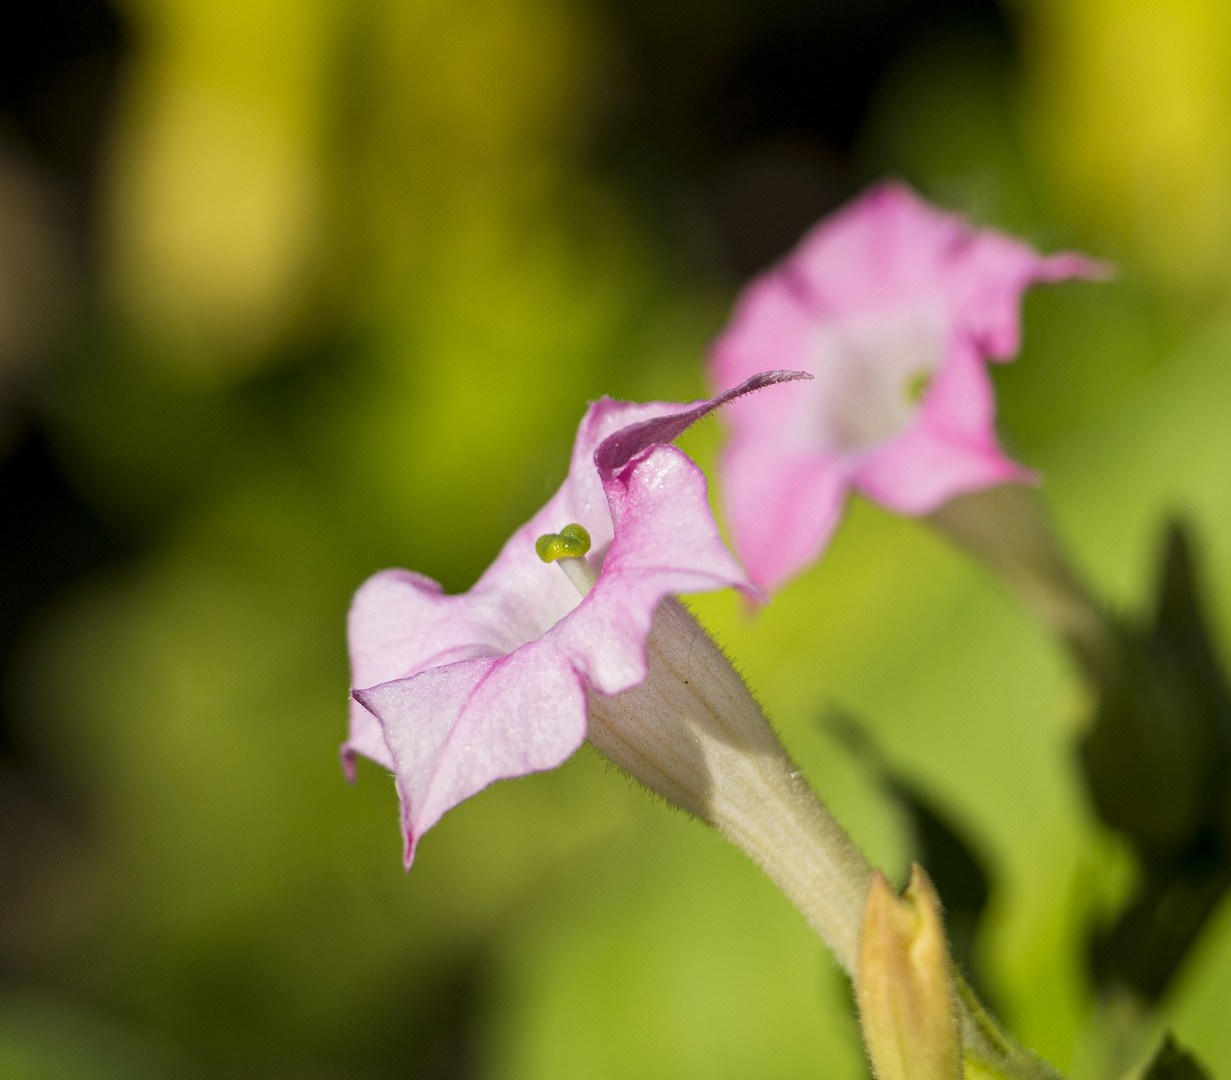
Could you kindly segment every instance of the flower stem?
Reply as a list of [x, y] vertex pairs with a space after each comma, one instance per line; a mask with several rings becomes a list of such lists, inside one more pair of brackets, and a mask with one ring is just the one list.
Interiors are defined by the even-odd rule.
[[1017, 484], [1007, 484], [955, 497], [928, 516], [935, 527], [1002, 577], [1021, 597], [1024, 603], [1065, 643], [1088, 673], [1097, 678], [1115, 669], [1119, 662], [1114, 633], [1106, 616], [1073, 569], [1048, 520], [1036, 493]]
[[647, 648], [650, 675], [640, 687], [612, 697], [591, 692], [589, 740], [614, 762], [652, 790], [715, 827], [756, 862], [818, 930], [848, 975], [855, 970], [866, 893], [872, 872], [865, 858], [816, 796], [785, 751], [744, 682], [718, 646], [679, 602], [668, 598], [658, 608]]
[[[809, 920], [851, 978], [856, 975], [866, 900], [873, 871], [864, 856], [800, 775], [737, 671], [714, 641], [678, 601], [670, 597], [659, 604], [647, 645], [648, 677], [639, 687], [610, 697], [591, 691], [589, 739], [608, 758], [651, 790], [713, 826], [751, 857]], [[982, 1067], [981, 1076], [1027, 1080], [1055, 1080], [1059, 1075], [1005, 1035], [958, 975], [958, 1019], [966, 1061]]]

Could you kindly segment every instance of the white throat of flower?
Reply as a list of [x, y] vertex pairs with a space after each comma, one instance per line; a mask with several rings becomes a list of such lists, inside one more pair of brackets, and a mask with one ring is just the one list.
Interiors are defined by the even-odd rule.
[[586, 556], [591, 546], [591, 538], [587, 530], [579, 524], [572, 523], [565, 526], [559, 533], [545, 534], [536, 540], [536, 553], [544, 563], [555, 562], [565, 574], [583, 598], [587, 595], [596, 583], [597, 577]]
[[818, 337], [814, 369], [821, 405], [819, 421], [827, 443], [835, 450], [858, 453], [897, 435], [911, 425], [943, 360], [946, 342], [942, 320], [924, 308], [882, 318], [855, 321], [827, 330]]

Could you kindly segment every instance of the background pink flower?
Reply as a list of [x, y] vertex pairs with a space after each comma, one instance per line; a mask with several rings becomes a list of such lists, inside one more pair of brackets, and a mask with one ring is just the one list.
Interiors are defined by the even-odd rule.
[[774, 589], [820, 555], [839, 519], [846, 493], [852, 486], [896, 512], [926, 514], [956, 494], [1034, 475], [1005, 456], [996, 440], [994, 395], [984, 361], [1009, 361], [1020, 348], [1020, 298], [1030, 283], [1106, 275], [1107, 267], [1075, 254], [1039, 255], [1028, 245], [996, 231], [975, 229], [960, 216], [933, 208], [900, 183], [883, 183], [813, 228], [784, 262], [751, 283], [739, 300], [733, 319], [712, 348], [710, 375], [717, 390], [736, 386], [754, 372], [773, 367], [800, 368], [816, 377], [782, 394], [734, 402], [727, 414], [731, 434], [721, 461], [724, 500], [735, 546], [754, 582]]

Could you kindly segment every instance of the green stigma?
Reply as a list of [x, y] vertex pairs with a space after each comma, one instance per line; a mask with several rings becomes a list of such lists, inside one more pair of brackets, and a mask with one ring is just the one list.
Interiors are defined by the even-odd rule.
[[918, 404], [926, 394], [932, 380], [932, 374], [926, 370], [915, 373], [909, 377], [905, 384], [904, 391], [908, 401], [912, 404]]
[[539, 557], [543, 562], [550, 563], [562, 558], [575, 558], [583, 556], [591, 549], [591, 538], [587, 530], [579, 524], [573, 523], [565, 526], [559, 533], [551, 533], [540, 536], [536, 541], [535, 548]]

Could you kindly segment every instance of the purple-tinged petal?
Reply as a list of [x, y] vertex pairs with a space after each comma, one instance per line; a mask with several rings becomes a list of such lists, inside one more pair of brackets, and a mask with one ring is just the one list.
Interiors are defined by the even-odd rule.
[[[717, 390], [735, 386], [767, 364], [783, 364], [815, 370], [821, 347], [817, 327], [784, 277], [771, 274], [748, 289], [728, 330], [715, 342], [710, 376]], [[795, 478], [800, 474], [793, 466], [801, 457], [810, 459], [825, 449], [818, 421], [824, 409], [825, 386], [816, 380], [796, 384], [780, 393], [748, 395], [731, 402], [723, 412], [724, 427], [738, 434], [738, 439], [758, 447], [757, 461], [766, 471], [753, 482], [759, 490], [766, 483], [776, 491], [782, 487], [771, 478], [787, 468]], [[744, 517], [743, 505], [759, 502], [760, 491], [740, 492], [741, 507], [732, 504], [738, 484], [728, 473], [725, 459], [720, 468], [724, 474], [723, 499], [736, 550], [754, 580], [763, 587], [775, 576], [764, 568], [764, 549], [751, 550], [744, 542], [758, 531], [760, 524]]]
[[423, 805], [450, 736], [474, 689], [497, 662], [494, 657], [459, 662], [429, 669], [408, 678], [390, 681], [352, 693], [356, 703], [378, 721], [383, 731], [391, 760], [388, 767], [395, 773], [401, 803], [405, 843], [405, 861], [407, 868], [412, 863], [419, 838], [434, 822], [424, 819]]
[[476, 687], [450, 738], [448, 750], [425, 802], [424, 813], [433, 820], [460, 801], [498, 779], [520, 776], [558, 766], [580, 746], [586, 731], [585, 687], [560, 647], [559, 637], [550, 633], [497, 661], [487, 676]]
[[596, 574], [600, 569], [614, 533], [607, 498], [592, 459], [602, 440], [626, 427], [676, 413], [686, 407], [673, 403], [630, 404], [605, 398], [589, 406], [575, 438], [569, 474], [553, 497], [507, 541], [496, 558], [468, 593], [443, 599], [466, 606], [451, 613], [487, 628], [485, 635], [498, 641], [500, 654], [538, 638], [576, 606], [579, 599], [572, 585], [553, 567], [542, 563], [534, 549], [537, 538], [571, 523], [581, 524], [591, 535], [592, 547], [587, 557]]
[[[469, 602], [469, 598], [445, 596], [440, 585], [431, 579], [403, 570], [387, 570], [373, 576], [357, 591], [348, 616], [348, 635], [353, 685], [364, 687], [411, 675], [424, 669], [478, 656], [501, 655], [506, 649], [499, 628], [483, 618], [480, 606]], [[353, 759], [357, 752], [391, 768], [391, 759], [382, 733], [372, 714], [353, 698], [350, 704], [350, 733], [342, 752], [348, 775], [353, 776]]]
[[646, 676], [645, 643], [657, 604], [667, 595], [708, 591], [733, 585], [757, 601], [766, 599], [725, 546], [708, 503], [708, 487], [704, 474], [685, 454], [668, 444], [691, 425], [723, 405], [778, 383], [810, 379], [806, 372], [770, 371], [756, 374], [729, 391], [706, 401], [670, 407], [659, 415], [641, 419], [608, 436], [594, 451], [594, 460], [607, 497], [615, 536], [596, 584], [577, 610], [548, 634], [563, 641], [576, 668], [593, 688], [610, 695], [639, 684]]
[[[798, 291], [784, 274], [772, 272], [750, 284], [739, 301], [731, 322], [714, 344], [711, 353], [710, 377], [716, 392], [728, 391], [760, 372], [783, 368], [811, 371], [815, 368], [817, 331], [815, 318], [802, 303]], [[765, 412], [774, 416], [800, 408], [800, 398], [798, 391], [785, 395], [772, 395], [779, 400], [766, 403], [764, 395], [752, 395], [730, 403], [724, 413], [727, 422], [742, 425]]]
[[847, 469], [835, 455], [816, 450], [785, 451], [752, 438], [736, 438], [723, 452], [722, 469], [726, 482], [726, 503], [735, 545], [752, 580], [766, 590], [774, 590], [818, 557], [828, 542], [840, 518], [848, 482]]
[[594, 452], [594, 460], [606, 487], [605, 474], [623, 468], [633, 457], [652, 446], [668, 444], [703, 417], [731, 401], [778, 383], [801, 380], [809, 380], [813, 377], [805, 371], [781, 370], [763, 371], [748, 378], [739, 385], [713, 398], [675, 412], [635, 422], [607, 437]]
[[[549, 502], [508, 540], [493, 563], [469, 592], [449, 597], [431, 578], [401, 570], [387, 570], [373, 576], [357, 591], [347, 623], [353, 686], [361, 690], [460, 660], [504, 655], [540, 636], [576, 606], [579, 598], [571, 584], [552, 567], [545, 566], [533, 551], [536, 537], [575, 521], [589, 529], [593, 540], [591, 557], [597, 570], [613, 533], [605, 496], [592, 462], [593, 451], [601, 440], [627, 423], [657, 415], [654, 406], [638, 406], [604, 400], [589, 408], [577, 432], [570, 474]], [[355, 699], [351, 699], [349, 737], [341, 752], [347, 775], [353, 777], [353, 758], [360, 753], [392, 769], [392, 761], [379, 722]]]
[[[482, 656], [502, 656], [539, 637], [575, 607], [579, 601], [573, 586], [553, 567], [544, 565], [533, 549], [536, 537], [576, 521], [592, 534], [591, 562], [597, 572], [614, 535], [606, 496], [593, 463], [594, 450], [605, 438], [627, 426], [689, 408], [671, 403], [631, 404], [604, 399], [589, 407], [577, 433], [569, 476], [549, 502], [505, 544], [497, 558], [469, 592], [448, 597], [434, 580], [399, 569], [374, 574], [357, 592], [347, 621], [353, 686], [361, 689], [404, 678], [431, 667]], [[357, 752], [392, 767], [381, 730], [369, 711], [352, 699], [350, 707], [350, 734], [342, 752], [348, 775], [353, 773], [353, 759]]]
[[[576, 607], [538, 638], [502, 657], [462, 661], [355, 692], [356, 703], [380, 726], [400, 785], [408, 866], [420, 837], [445, 811], [497, 780], [555, 767], [575, 751], [586, 732], [585, 685], [611, 695], [639, 684], [646, 676], [645, 643], [656, 607], [663, 596], [735, 585], [756, 592], [723, 544], [709, 508], [704, 475], [683, 453], [672, 447], [645, 448], [610, 480], [615, 534], [596, 586]], [[545, 580], [565, 579], [555, 567], [539, 563]]]

